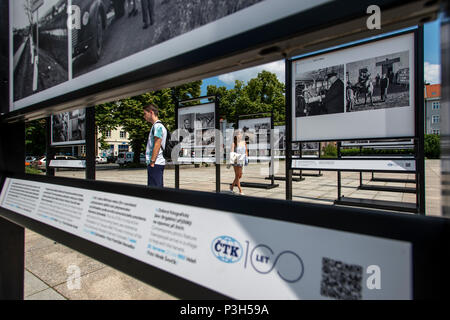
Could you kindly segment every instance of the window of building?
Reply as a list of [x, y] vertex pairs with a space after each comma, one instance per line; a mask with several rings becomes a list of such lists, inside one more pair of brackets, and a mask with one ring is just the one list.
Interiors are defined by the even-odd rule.
[[432, 116], [432, 122], [433, 124], [441, 122], [440, 121], [440, 116]]
[[432, 134], [440, 135], [440, 130], [434, 129], [432, 130]]
[[118, 149], [119, 153], [122, 152], [128, 152], [129, 148], [129, 146], [127, 145], [118, 145]]
[[433, 102], [432, 105], [432, 109], [435, 110], [439, 110], [440, 108], [440, 102]]
[[120, 131], [120, 138], [126, 138], [126, 132], [124, 131]]
[[111, 131], [109, 130], [105, 132], [106, 139], [107, 138], [111, 138]]

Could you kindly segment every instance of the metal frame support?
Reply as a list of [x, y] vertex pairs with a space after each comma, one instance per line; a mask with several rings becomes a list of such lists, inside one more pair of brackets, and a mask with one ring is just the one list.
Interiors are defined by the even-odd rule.
[[51, 167], [50, 166], [50, 160], [54, 158], [55, 154], [55, 149], [51, 146], [52, 136], [52, 130], [51, 117], [47, 117], [46, 120], [46, 175], [49, 176], [55, 176], [55, 169]]
[[419, 215], [425, 215], [426, 208], [425, 203], [425, 167], [424, 144], [424, 78], [419, 75], [424, 75], [424, 31], [423, 26], [419, 26], [415, 39], [415, 45], [417, 57], [416, 60], [416, 97], [416, 117], [416, 137], [415, 141], [416, 151], [416, 201]]
[[87, 107], [86, 110], [86, 179], [96, 180], [96, 166], [95, 162], [96, 154], [96, 137], [95, 130], [96, 132], [95, 117], [95, 107]]
[[450, 97], [450, 1], [447, 1], [441, 25], [441, 69], [442, 87], [441, 116], [442, 121], [441, 132], [441, 148], [442, 152], [441, 161], [442, 172], [441, 183], [442, 190], [441, 194], [442, 198], [442, 215], [450, 218], [450, 185], [449, 181], [450, 173], [450, 157], [450, 111], [449, 107]]
[[[24, 228], [0, 217], [0, 300], [23, 300], [24, 296], [24, 266], [25, 262], [24, 258], [25, 246], [24, 238], [25, 232]], [[16, 123], [7, 125], [3, 124], [0, 127], [0, 172], [5, 173], [16, 173], [23, 174], [25, 170], [24, 160], [25, 154], [25, 122], [18, 122]]]
[[285, 168], [286, 186], [285, 184], [286, 192], [286, 200], [292, 200], [292, 176], [293, 170], [291, 170], [292, 164], [292, 107], [292, 88], [291, 84], [292, 76], [292, 61], [288, 59], [285, 62], [285, 75], [286, 91], [285, 95], [286, 107], [286, 145]]

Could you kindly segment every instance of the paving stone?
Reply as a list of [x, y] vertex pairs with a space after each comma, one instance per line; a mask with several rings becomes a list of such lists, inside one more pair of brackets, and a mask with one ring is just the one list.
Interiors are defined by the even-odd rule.
[[37, 277], [31, 273], [29, 271], [25, 270], [24, 279], [24, 296], [27, 297], [29, 296], [45, 290], [49, 288], [49, 286], [42, 281]]
[[174, 300], [176, 298], [155, 288], [133, 278], [109, 267], [105, 267], [97, 271], [85, 275], [80, 278], [80, 289], [69, 289], [66, 283], [56, 286], [55, 290], [72, 300], [132, 300]]
[[59, 284], [66, 282], [69, 276], [67, 272], [69, 266], [74, 265], [79, 267], [82, 275], [86, 274], [105, 267], [103, 264], [71, 249], [60, 244], [54, 246], [50, 246], [30, 251], [26, 253], [25, 264], [26, 269], [31, 272], [40, 279], [52, 287]]
[[24, 300], [68, 300], [63, 296], [61, 295], [57, 292], [51, 288], [49, 288], [45, 290], [29, 296], [24, 298], [26, 299]]

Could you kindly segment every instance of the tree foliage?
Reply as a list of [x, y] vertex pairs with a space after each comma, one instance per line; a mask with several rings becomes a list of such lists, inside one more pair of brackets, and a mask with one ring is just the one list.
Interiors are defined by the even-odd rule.
[[25, 128], [25, 147], [26, 153], [31, 155], [38, 156], [45, 154], [46, 144], [46, 119], [40, 119], [32, 121], [26, 123]]
[[[143, 107], [148, 104], [153, 103], [159, 107], [159, 118], [167, 127], [172, 132], [175, 128], [175, 106], [177, 101], [184, 100], [200, 96], [202, 81], [196, 81], [176, 87], [164, 89], [157, 91], [146, 93], [141, 95], [120, 100], [115, 102], [103, 104], [96, 107], [96, 122], [99, 132], [101, 132], [103, 137], [105, 136], [106, 131], [115, 129], [120, 126], [128, 133], [130, 144], [134, 153], [134, 157], [133, 162], [139, 163], [139, 155], [145, 151], [147, 141], [151, 126], [143, 117]], [[99, 142], [102, 143], [103, 138], [99, 138]]]
[[274, 118], [274, 122], [280, 123], [285, 121], [285, 85], [278, 80], [275, 74], [264, 70], [258, 74], [256, 78], [249, 80], [247, 84], [236, 79], [234, 88], [228, 90], [226, 87], [218, 87], [214, 85], [207, 86], [207, 95], [217, 95], [220, 101], [220, 112], [221, 116], [226, 118], [230, 122], [236, 122], [240, 115], [264, 113], [269, 113], [273, 112]]

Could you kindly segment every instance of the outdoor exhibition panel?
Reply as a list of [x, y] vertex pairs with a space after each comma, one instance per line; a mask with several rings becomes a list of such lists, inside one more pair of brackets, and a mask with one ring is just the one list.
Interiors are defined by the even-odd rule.
[[[293, 105], [293, 141], [330, 141], [369, 138], [415, 137], [415, 115], [415, 41], [414, 32], [355, 46], [293, 61], [292, 83]], [[383, 89], [387, 89], [387, 96], [381, 95]]]
[[[177, 130], [172, 134], [172, 138], [179, 142], [174, 148], [173, 154], [177, 154], [178, 158], [174, 161], [175, 167], [175, 186], [178, 190], [180, 186], [180, 165], [187, 164], [193, 164], [200, 165], [203, 163], [215, 164], [215, 168], [216, 192], [220, 192], [220, 167], [223, 139], [220, 135], [219, 112], [219, 102], [216, 96], [205, 96], [182, 101], [178, 101], [175, 110], [175, 123]], [[203, 103], [199, 103], [206, 99], [214, 102]]]
[[[176, 8], [172, 1], [160, 1], [154, 26], [144, 29], [109, 7], [99, 8], [111, 1], [95, 1], [87, 11], [85, 2], [58, 0], [31, 1], [34, 8], [22, 9], [23, 0], [1, 2], [1, 58], [9, 62], [9, 70], [0, 69], [2, 79], [8, 82], [7, 95], [1, 95], [0, 158], [1, 193], [0, 216], [0, 257], [8, 252], [8, 264], [0, 264], [0, 298], [23, 299], [24, 263], [24, 228], [28, 228], [180, 298], [332, 298], [381, 299], [448, 298], [449, 280], [436, 271], [445, 269], [443, 252], [448, 252], [449, 222], [443, 219], [309, 205], [282, 201], [168, 189], [95, 181], [95, 140], [93, 105], [176, 85], [312, 51], [417, 24], [436, 17], [441, 2], [385, 0], [376, 1], [383, 13], [383, 30], [366, 29], [367, 9], [374, 1], [349, 0], [344, 7], [340, 1], [316, 1], [278, 0], [222, 2], [210, 12], [211, 7], [192, 6], [185, 16], [172, 14], [185, 11], [186, 3]], [[86, 180], [23, 174], [25, 121], [86, 107], [86, 150]], [[85, 25], [98, 31], [92, 42], [86, 44]], [[291, 124], [288, 120], [286, 129], [287, 141], [292, 141]], [[345, 283], [336, 281], [334, 274], [345, 272]], [[377, 289], [377, 272], [382, 271], [381, 290]], [[169, 15], [177, 20], [168, 27]]]
[[[407, 4], [398, 0], [382, 0], [376, 1], [383, 13], [383, 31], [365, 28], [368, 17], [367, 9], [374, 1], [348, 0], [343, 11], [341, 1], [322, 0], [312, 1], [282, 0], [266, 0], [224, 1], [217, 4], [213, 2], [193, 2], [187, 7], [184, 2], [176, 3], [164, 1], [154, 6], [155, 24], [144, 30], [139, 19], [126, 19], [123, 10], [112, 5], [114, 1], [48, 0], [43, 1], [3, 0], [2, 8], [9, 12], [9, 26], [4, 32], [9, 35], [9, 91], [8, 108], [3, 112], [13, 112], [13, 116], [27, 114], [36, 117], [50, 115], [41, 107], [52, 107], [54, 111], [90, 105], [94, 100], [98, 103], [157, 89], [198, 78], [200, 74], [210, 76], [284, 58], [287, 53], [291, 56], [354, 40], [419, 23], [424, 18], [433, 19], [439, 7], [439, 1], [431, 2], [424, 0], [411, 1]], [[401, 10], [402, 15], [398, 15], [396, 10]]]
[[181, 102], [180, 102], [177, 109], [176, 115], [178, 123], [177, 129], [179, 130], [179, 140], [181, 143], [181, 155], [178, 159], [178, 163], [216, 163], [215, 150], [216, 146], [215, 142], [216, 128], [216, 107], [215, 102], [191, 106], [181, 106]]
[[[338, 171], [338, 198], [334, 203], [348, 205], [381, 206], [385, 209], [405, 211], [404, 206], [408, 207], [408, 211], [425, 214], [424, 180], [425, 174], [423, 146], [424, 141], [423, 126], [423, 92], [417, 88], [423, 87], [423, 27], [413, 30], [363, 42], [292, 60], [289, 64], [290, 69], [288, 81], [289, 93], [291, 102], [288, 113], [292, 120], [291, 126], [292, 130], [291, 135], [294, 142], [311, 141], [337, 141], [337, 159], [316, 160], [297, 158], [291, 160], [291, 169], [310, 170], [327, 170]], [[360, 183], [364, 172], [407, 172], [416, 174], [416, 189], [381, 186], [361, 186], [360, 189], [393, 192], [403, 192], [416, 193], [416, 206], [412, 208], [402, 203], [391, 203], [391, 207], [377, 200], [359, 200], [341, 202], [341, 171], [360, 171]], [[349, 158], [342, 155], [342, 143], [348, 146], [350, 141], [370, 143], [388, 141], [400, 143], [412, 142], [414, 154], [404, 160], [395, 156], [389, 157], [378, 156]]]
[[[239, 115], [237, 122], [238, 129], [241, 129], [248, 151], [248, 160], [249, 164], [253, 163], [268, 162], [269, 166], [268, 170], [269, 180], [271, 180], [271, 184], [248, 182], [239, 182], [242, 187], [269, 189], [277, 188], [279, 185], [274, 183], [275, 177], [274, 170], [275, 166], [274, 149], [274, 132], [273, 113], [261, 113], [259, 114], [243, 115]], [[270, 118], [266, 116], [270, 114]]]
[[86, 129], [86, 125], [85, 120], [86, 113], [85, 109], [74, 110], [74, 111], [57, 114], [51, 116], [51, 146], [62, 146], [78, 144], [85, 144]]
[[[448, 296], [447, 281], [431, 270], [431, 266], [444, 268], [443, 252], [448, 252], [449, 220], [364, 212], [348, 209], [335, 209], [325, 206], [295, 204], [272, 200], [246, 199], [225, 195], [154, 189], [150, 194], [147, 188], [138, 185], [123, 188], [121, 184], [55, 178], [51, 183], [44, 177], [17, 176], [5, 178], [0, 199], [0, 216], [48, 236], [63, 244], [73, 241], [72, 246], [83, 253], [97, 254], [100, 260], [181, 297], [224, 297], [247, 299], [404, 299]], [[374, 289], [373, 272], [381, 272], [380, 289]], [[393, 219], [407, 228], [397, 228], [388, 222]], [[430, 240], [437, 245], [430, 250], [426, 247]], [[164, 275], [165, 283], [158, 279], [157, 275]], [[282, 204], [284, 211], [277, 210]], [[292, 214], [301, 210], [301, 215]]]

